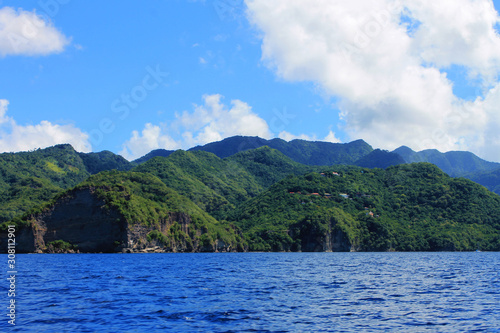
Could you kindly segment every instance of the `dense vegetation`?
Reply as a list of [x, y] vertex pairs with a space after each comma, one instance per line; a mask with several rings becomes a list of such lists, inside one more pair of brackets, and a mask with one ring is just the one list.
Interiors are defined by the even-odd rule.
[[113, 153], [109, 151], [102, 151], [97, 153], [78, 153], [82, 160], [87, 170], [91, 174], [96, 174], [100, 172], [115, 169], [121, 171], [129, 171], [132, 167], [131, 163], [121, 156]]
[[[279, 139], [268, 140], [245, 137], [235, 137], [187, 151], [155, 151], [148, 155], [147, 161], [130, 170], [133, 164], [110, 152], [79, 154], [69, 145], [61, 145], [29, 152], [0, 154], [0, 223], [12, 220], [21, 224], [27, 216], [51, 207], [61, 198], [83, 188], [90, 188], [129, 223], [151, 226], [175, 212], [187, 213], [194, 221], [192, 234], [186, 235], [175, 225], [168, 233], [151, 232], [147, 238], [165, 244], [176, 238], [209, 245], [221, 239], [236, 248], [263, 251], [315, 251], [325, 249], [333, 242], [338, 245], [337, 250], [386, 251], [473, 250], [500, 250], [500, 197], [465, 178], [451, 178], [434, 165], [427, 163], [401, 164], [403, 159], [433, 159], [459, 173], [476, 170], [466, 176], [482, 182], [494, 190], [499, 190], [499, 173], [495, 163], [486, 162], [469, 153], [456, 152], [443, 154], [436, 151], [414, 152], [404, 146], [392, 153], [373, 149], [362, 140], [343, 145], [297, 140], [288, 143]], [[51, 245], [55, 251], [70, 249], [62, 240]], [[330, 161], [327, 166], [314, 166], [318, 161]], [[296, 161], [309, 158], [312, 162], [306, 165]], [[265, 143], [272, 145], [278, 149], [269, 148]], [[343, 165], [358, 164], [364, 167]], [[387, 169], [370, 168], [381, 166]]]
[[[212, 153], [221, 158], [225, 158], [247, 150], [251, 150], [266, 146], [277, 150], [294, 161], [302, 164], [311, 165], [355, 164], [357, 160], [370, 153], [374, 148], [362, 140], [359, 140], [344, 144], [325, 142], [314, 142], [303, 140], [293, 140], [289, 142], [277, 138], [268, 140], [257, 137], [234, 136], [221, 141], [191, 148], [190, 151], [204, 151]], [[144, 162], [148, 159], [158, 156], [167, 156], [171, 154], [171, 151], [165, 150], [156, 150], [133, 162], [135, 163]]]
[[[428, 162], [436, 165], [447, 174], [453, 177], [464, 177], [477, 182], [500, 195], [500, 180], [496, 175], [500, 169], [500, 163], [488, 162], [469, 152], [461, 151], [455, 151], [443, 153], [433, 149], [416, 152], [407, 147], [403, 146], [391, 152], [373, 148], [363, 140], [359, 140], [344, 144], [337, 144], [325, 142], [313, 142], [302, 140], [293, 140], [289, 142], [279, 139], [267, 140], [257, 137], [234, 136], [221, 141], [191, 148], [190, 151], [206, 151], [214, 154], [221, 158], [225, 158], [247, 150], [252, 150], [263, 146], [267, 146], [277, 150], [294, 161], [302, 164], [319, 166], [326, 165], [353, 165], [371, 168], [386, 168], [390, 166], [407, 163]], [[157, 149], [134, 161], [132, 165], [138, 165], [158, 156], [166, 157], [174, 152], [169, 150]]]
[[398, 154], [378, 149], [373, 150], [373, 151], [357, 160], [354, 165], [369, 168], [386, 168], [393, 165], [404, 164], [405, 162], [403, 158]]
[[233, 208], [235, 204], [256, 195], [262, 188], [258, 186], [247, 172], [237, 165], [231, 165], [210, 153], [204, 152], [194, 152], [176, 151], [168, 157], [156, 157], [135, 168], [134, 171], [153, 174], [163, 181], [169, 187], [188, 197], [202, 209], [216, 216]]
[[90, 173], [86, 169], [82, 160], [70, 145], [59, 145], [50, 148], [28, 152], [0, 154], [0, 222], [5, 222], [26, 211], [32, 207], [50, 199], [57, 193], [65, 189], [76, 185], [89, 177]]
[[436, 167], [427, 163], [393, 166], [386, 170], [345, 167], [325, 170], [323, 175], [316, 172], [300, 176], [289, 177], [273, 186], [267, 191], [239, 207], [230, 218], [244, 230], [254, 250], [292, 250], [302, 243], [301, 233], [292, 230], [297, 227], [304, 228], [302, 221], [307, 221], [311, 230], [326, 229], [330, 224], [347, 234], [351, 244], [360, 250], [379, 251], [392, 250], [407, 251], [454, 250], [474, 250], [480, 248], [487, 250], [500, 250], [500, 198], [483, 187], [463, 178], [455, 179], [449, 177]]
[[[198, 242], [210, 244], [218, 240], [231, 245], [235, 248], [243, 248], [244, 243], [234, 227], [227, 223], [219, 222], [188, 199], [169, 188], [155, 176], [146, 173], [113, 171], [105, 171], [91, 177], [70, 190], [58, 194], [50, 202], [31, 210], [23, 216], [15, 218], [13, 222], [19, 226], [26, 225], [26, 221], [31, 217], [53, 207], [62, 198], [72, 196], [73, 193], [82, 189], [91, 189], [96, 196], [105, 202], [105, 209], [117, 211], [128, 224], [133, 225], [139, 224], [149, 227], [159, 225], [160, 221], [168, 220], [170, 214], [175, 213], [187, 214], [191, 220], [188, 233], [183, 232], [177, 223], [173, 224], [165, 235], [156, 230], [147, 237], [159, 240], [166, 246], [171, 246], [171, 242], [182, 240], [189, 243], [192, 249]], [[61, 241], [53, 245], [57, 247], [65, 243]]]
[[166, 157], [156, 157], [135, 168], [134, 171], [150, 173], [155, 175], [171, 188], [188, 197], [201, 208], [218, 218], [222, 218], [238, 204], [256, 195], [288, 174], [302, 174], [313, 169], [313, 168], [294, 162], [278, 151], [267, 147], [262, 147], [257, 149], [241, 152], [225, 159], [220, 158], [211, 153], [203, 151], [177, 151]]
[[65, 144], [29, 152], [9, 153], [0, 154], [0, 223], [7, 221], [18, 215], [22, 214], [31, 208], [53, 198], [55, 194], [77, 185], [86, 179], [92, 174], [111, 169], [125, 170], [129, 169], [129, 162], [121, 157], [110, 152], [90, 153], [77, 153], [71, 145]]
[[476, 172], [491, 171], [500, 168], [500, 164], [492, 162], [486, 161], [469, 152], [461, 151], [453, 151], [442, 153], [434, 149], [430, 149], [416, 152], [407, 147], [403, 146], [393, 151], [402, 157], [406, 163], [425, 162], [431, 163], [437, 166], [444, 172], [453, 177], [460, 177], [472, 172]]
[[464, 177], [480, 184], [484, 186], [493, 192], [500, 195], [500, 167], [491, 171], [483, 171], [475, 172], [464, 175]]

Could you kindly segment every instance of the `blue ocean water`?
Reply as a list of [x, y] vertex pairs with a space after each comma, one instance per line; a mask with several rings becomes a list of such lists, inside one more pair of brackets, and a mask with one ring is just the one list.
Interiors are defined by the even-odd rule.
[[[16, 296], [16, 326], [8, 325], [6, 267], [2, 273], [0, 300], [4, 313], [0, 318], [0, 332], [27, 332], [500, 332], [500, 253], [222, 253], [200, 254], [85, 254], [17, 255]], [[7, 255], [1, 257], [7, 268]]]

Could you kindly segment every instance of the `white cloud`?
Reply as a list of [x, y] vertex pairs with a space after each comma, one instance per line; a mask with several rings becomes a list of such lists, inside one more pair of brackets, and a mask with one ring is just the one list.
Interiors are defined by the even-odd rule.
[[[192, 111], [185, 111], [181, 113], [176, 113], [175, 119], [168, 124], [154, 125], [148, 122], [142, 131], [133, 131], [131, 138], [124, 143], [120, 154], [130, 160], [136, 159], [155, 149], [166, 149], [170, 150], [181, 149], [188, 149], [195, 146], [222, 140], [225, 138], [237, 135], [248, 136], [257, 136], [267, 139], [273, 138], [276, 134], [271, 132], [269, 124], [252, 110], [251, 106], [240, 100], [231, 100], [229, 106], [222, 102], [223, 97], [219, 94], [203, 95], [203, 105], [194, 105]], [[298, 139], [314, 141], [341, 142], [331, 130], [325, 138], [318, 140], [317, 136], [302, 134], [296, 135], [283, 130], [277, 136], [287, 141]], [[282, 116], [287, 116], [286, 110]]]
[[[164, 126], [162, 127], [148, 123], [142, 131], [133, 131], [131, 138], [123, 144], [123, 150], [119, 153], [129, 160], [140, 157], [152, 150], [160, 148], [167, 149], [187, 149], [197, 145], [202, 145], [207, 143], [221, 140], [234, 135], [257, 136], [264, 138], [271, 138], [272, 134], [266, 121], [256, 114], [248, 104], [239, 100], [232, 100], [229, 107], [221, 102], [222, 96], [218, 94], [203, 96], [204, 105], [194, 105], [194, 111], [185, 111], [180, 114], [176, 114], [176, 119], [172, 121], [170, 127]], [[180, 135], [179, 139], [173, 139]]]
[[334, 143], [341, 143], [341, 140], [336, 137], [334, 132], [333, 132], [330, 130], [328, 134], [323, 140], [324, 141]]
[[141, 133], [137, 131], [132, 131], [132, 136], [128, 141], [124, 143], [120, 154], [127, 159], [132, 160], [144, 155], [155, 149], [167, 149], [171, 150], [179, 148], [180, 144], [173, 139], [167, 134], [162, 133], [161, 127], [150, 123], [147, 123]]
[[13, 55], [26, 55], [30, 56], [37, 55], [44, 55], [62, 52], [66, 46], [70, 43], [70, 39], [65, 36], [53, 26], [51, 22], [48, 22], [34, 12], [26, 11], [21, 9], [17, 10], [10, 7], [0, 8], [0, 56]]
[[285, 131], [281, 131], [278, 135], [278, 137], [286, 141], [289, 141], [297, 139], [305, 140], [310, 141], [322, 141], [334, 143], [340, 143], [341, 141], [337, 138], [335, 137], [335, 133], [331, 131], [330, 130], [326, 137], [322, 139], [318, 139], [316, 135], [307, 135], [305, 134], [295, 135], [289, 132]]
[[7, 101], [9, 100], [1, 99], [0, 100], [0, 125], [8, 121], [9, 119], [6, 115], [7, 110], [9, 102]]
[[42, 121], [36, 125], [27, 125], [25, 126], [19, 125], [10, 117], [6, 116], [8, 101], [4, 99], [0, 99], [0, 152], [7, 152], [24, 151], [37, 148], [45, 148], [56, 144], [69, 143], [78, 151], [83, 152], [87, 152], [91, 151], [91, 146], [88, 140], [89, 136], [73, 125], [63, 125], [53, 124], [48, 121]]
[[[442, 150], [461, 149], [472, 149], [476, 152], [499, 150], [500, 144], [482, 134], [497, 117], [495, 111], [488, 107], [488, 98], [492, 101], [493, 89], [484, 101], [479, 99], [472, 103], [464, 101], [453, 94], [453, 84], [443, 71], [451, 65], [463, 66], [471, 78], [475, 78], [485, 87], [496, 85], [500, 68], [500, 38], [493, 27], [500, 19], [490, 0], [419, 1], [377, 0], [338, 1], [320, 0], [247, 0], [248, 18], [262, 33], [262, 60], [282, 78], [291, 81], [314, 81], [328, 94], [339, 98], [338, 106], [351, 139], [362, 138], [375, 146], [391, 149], [404, 144], [416, 149], [434, 147]], [[410, 27], [405, 22], [417, 23]], [[465, 118], [464, 108], [469, 116]]]
[[[473, 103], [469, 103], [462, 113], [462, 117], [457, 117], [457, 120], [461, 121], [463, 126], [468, 125], [475, 136], [475, 140], [469, 145], [472, 151], [476, 152], [480, 156], [489, 158], [491, 160], [500, 161], [500, 114], [499, 110], [500, 100], [500, 84], [498, 84], [488, 92], [484, 99], [478, 99]], [[482, 131], [473, 131], [478, 127], [482, 127]]]
[[279, 138], [284, 140], [287, 141], [291, 141], [297, 139], [305, 140], [310, 141], [316, 141], [316, 136], [312, 136], [304, 134], [296, 135], [286, 131], [281, 131], [278, 135]]
[[230, 109], [221, 102], [222, 95], [217, 94], [203, 96], [204, 105], [196, 105], [194, 112], [190, 112], [184, 111], [178, 118], [175, 125], [185, 129], [184, 133], [185, 143], [188, 147], [192, 146], [220, 140], [227, 137], [238, 135], [258, 136], [264, 138], [271, 138], [272, 134], [266, 121], [252, 111], [251, 106], [244, 102], [239, 100], [232, 100]]

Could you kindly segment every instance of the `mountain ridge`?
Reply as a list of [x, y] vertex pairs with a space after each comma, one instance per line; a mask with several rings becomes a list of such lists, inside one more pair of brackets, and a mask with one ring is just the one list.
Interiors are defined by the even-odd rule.
[[[201, 150], [210, 152], [221, 158], [225, 158], [240, 152], [266, 146], [280, 151], [285, 155], [297, 162], [308, 165], [354, 164], [357, 160], [374, 150], [370, 145], [361, 139], [346, 143], [334, 143], [319, 141], [311, 141], [296, 139], [288, 142], [278, 138], [268, 140], [259, 137], [243, 136], [234, 136], [215, 142], [190, 148], [186, 151], [197, 151]], [[153, 157], [160, 156], [166, 157], [174, 152], [171, 150], [157, 149], [131, 162], [135, 165], [142, 163]]]
[[[326, 146], [339, 148], [327, 158], [345, 158], [349, 148], [358, 152], [357, 164], [367, 163], [372, 168], [341, 164], [326, 166], [305, 165], [295, 161], [279, 150], [266, 146], [244, 150], [224, 158], [203, 150], [177, 150], [166, 157], [156, 156], [128, 171], [132, 164], [109, 152], [82, 155], [68, 145], [60, 145], [41, 150], [16, 154], [0, 154], [0, 236], [0, 245], [5, 245], [7, 225], [15, 225], [18, 232], [19, 252], [121, 252], [284, 251], [358, 251], [473, 250], [478, 244], [485, 250], [500, 250], [500, 197], [475, 183], [463, 178], [451, 178], [435, 165], [428, 163], [400, 164], [401, 155], [369, 147], [362, 140], [350, 145]], [[294, 154], [309, 146], [317, 147], [307, 157], [322, 151], [315, 143], [296, 141], [298, 150], [288, 149]], [[235, 138], [232, 143], [242, 142], [242, 138]]]

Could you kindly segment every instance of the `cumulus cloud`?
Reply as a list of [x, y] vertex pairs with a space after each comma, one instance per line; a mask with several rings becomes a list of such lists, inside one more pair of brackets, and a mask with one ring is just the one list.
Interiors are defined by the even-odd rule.
[[132, 133], [132, 137], [124, 143], [120, 155], [129, 160], [133, 160], [146, 154], [155, 149], [165, 149], [172, 150], [180, 148], [180, 143], [176, 141], [167, 134], [163, 133], [161, 128], [159, 126], [147, 123], [141, 133], [135, 129]]
[[[405, 144], [415, 149], [436, 148], [443, 150], [471, 149], [477, 153], [500, 149], [498, 134], [488, 129], [498, 116], [489, 106], [495, 95], [500, 65], [500, 38], [494, 27], [500, 20], [490, 0], [419, 1], [379, 0], [335, 1], [323, 0], [246, 0], [248, 19], [261, 31], [262, 45], [262, 61], [280, 77], [290, 81], [313, 81], [328, 94], [337, 97], [339, 109], [351, 139], [361, 138], [376, 146], [389, 149]], [[479, 81], [483, 89], [491, 89], [484, 99], [479, 98], [472, 102], [461, 99], [453, 94], [453, 83], [444, 72], [452, 65], [464, 67], [470, 78]], [[500, 160], [500, 152], [487, 158]]]
[[0, 8], [0, 56], [13, 55], [26, 55], [30, 56], [37, 55], [44, 55], [62, 52], [66, 46], [70, 43], [70, 39], [65, 36], [53, 26], [51, 22], [46, 21], [34, 11], [32, 12], [20, 9], [16, 10], [10, 7]]
[[185, 111], [180, 115], [177, 116], [177, 121], [175, 125], [185, 129], [183, 134], [186, 146], [192, 146], [220, 140], [227, 137], [238, 135], [258, 136], [264, 138], [270, 138], [272, 134], [266, 121], [252, 111], [251, 106], [244, 102], [239, 100], [232, 100], [229, 107], [223, 104], [221, 101], [222, 96], [218, 94], [203, 96], [204, 104], [195, 106], [194, 112]]
[[91, 146], [88, 140], [89, 136], [73, 125], [63, 125], [53, 124], [48, 121], [41, 121], [39, 124], [22, 126], [17, 124], [15, 120], [6, 115], [9, 102], [4, 99], [0, 99], [0, 152], [5, 152], [26, 151], [32, 149], [49, 147], [57, 144], [68, 143], [72, 145], [77, 151], [84, 152], [91, 152]]
[[329, 132], [326, 137], [322, 139], [318, 139], [316, 135], [315, 134], [311, 135], [304, 134], [296, 135], [286, 131], [281, 131], [278, 135], [278, 137], [286, 141], [289, 141], [297, 139], [305, 140], [310, 141], [321, 141], [335, 143], [340, 143], [341, 141], [337, 138], [336, 137], [334, 132], [330, 131]]
[[256, 114], [248, 104], [239, 100], [231, 100], [229, 107], [221, 101], [223, 97], [217, 93], [212, 95], [203, 95], [203, 105], [194, 105], [194, 110], [177, 113], [175, 118], [168, 127], [165, 123], [161, 126], [148, 123], [142, 131], [133, 131], [132, 137], [123, 144], [123, 150], [119, 153], [129, 160], [142, 156], [153, 149], [186, 149], [198, 145], [221, 140], [234, 135], [257, 136], [264, 138], [271, 138], [272, 134], [266, 121]]
[[7, 110], [9, 102], [7, 101], [9, 100], [1, 99], [0, 100], [0, 125], [8, 121], [9, 119], [6, 115]]

